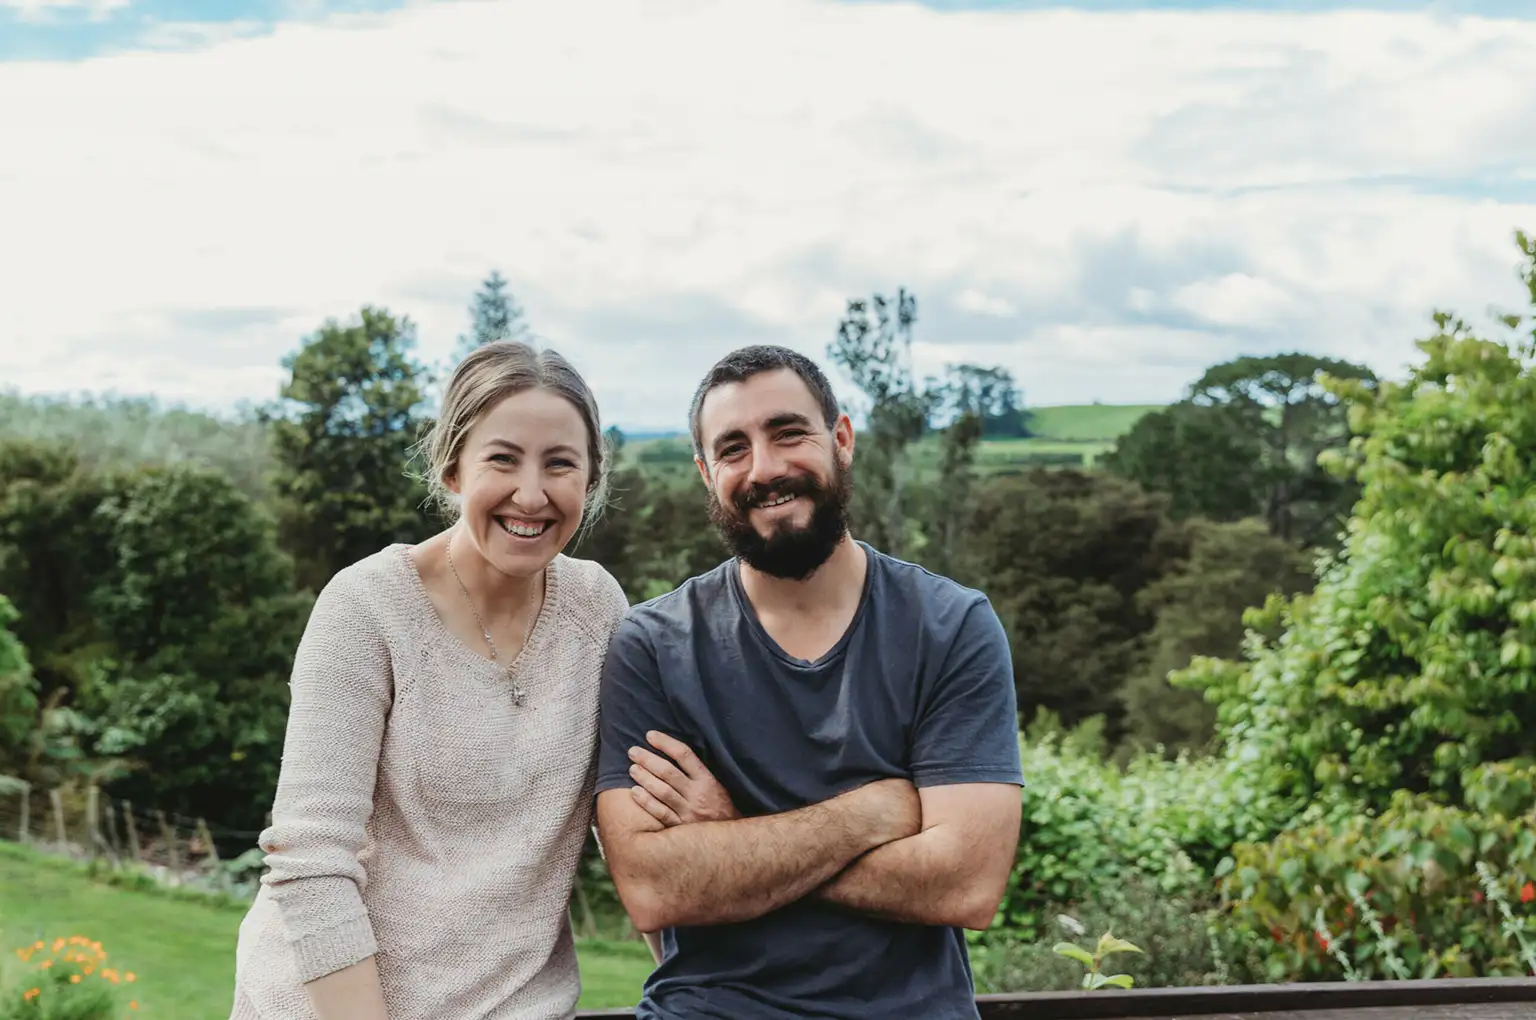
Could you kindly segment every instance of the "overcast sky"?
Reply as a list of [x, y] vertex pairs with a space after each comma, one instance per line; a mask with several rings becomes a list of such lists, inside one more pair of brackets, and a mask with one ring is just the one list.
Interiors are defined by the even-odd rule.
[[1528, 0], [1379, 1], [1345, 9], [1315, 0], [1166, 4], [839, 0], [351, 0], [0, 0], [0, 384], [27, 392], [117, 391], [216, 409], [275, 396], [283, 357], [324, 321], [374, 302], [413, 319], [426, 357], [443, 358], [468, 324], [466, 306], [481, 277], [499, 268], [545, 342], [565, 352], [595, 385], [607, 420], [633, 428], [680, 425], [693, 384], [713, 359], [744, 342], [780, 341], [822, 358], [847, 298], [906, 286], [919, 297], [918, 354], [925, 369], [960, 360], [1010, 367], [1032, 404], [1173, 401], [1204, 366], [1238, 355], [1298, 349], [1364, 361], [1391, 375], [1412, 359], [1436, 306], [1475, 316], [1520, 305], [1513, 230], [1536, 230], [1536, 5]]

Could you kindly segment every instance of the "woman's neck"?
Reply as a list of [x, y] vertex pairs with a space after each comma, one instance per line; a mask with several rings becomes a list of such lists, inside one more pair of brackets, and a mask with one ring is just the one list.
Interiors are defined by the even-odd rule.
[[494, 617], [505, 618], [518, 615], [524, 607], [542, 597], [545, 571], [540, 571], [527, 577], [510, 576], [496, 569], [476, 550], [468, 534], [458, 525], [449, 530], [445, 549], [450, 578], [456, 584], [461, 583], [476, 607], [489, 618]]

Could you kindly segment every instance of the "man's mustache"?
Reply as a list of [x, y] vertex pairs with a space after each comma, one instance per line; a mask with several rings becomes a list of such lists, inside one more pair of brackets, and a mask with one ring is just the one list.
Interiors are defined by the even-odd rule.
[[808, 474], [796, 476], [785, 476], [766, 483], [755, 483], [738, 492], [731, 501], [738, 511], [745, 513], [768, 501], [786, 496], [814, 496], [822, 490], [817, 480]]

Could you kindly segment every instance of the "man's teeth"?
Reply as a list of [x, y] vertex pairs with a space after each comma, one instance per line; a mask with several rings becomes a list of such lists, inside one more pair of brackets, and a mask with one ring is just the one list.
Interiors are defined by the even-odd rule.
[[501, 523], [504, 529], [510, 534], [522, 537], [536, 537], [542, 533], [547, 526], [547, 522], [532, 524], [506, 520], [502, 520]]
[[786, 495], [764, 502], [759, 505], [765, 508], [773, 507], [784, 504], [794, 499], [795, 495]]

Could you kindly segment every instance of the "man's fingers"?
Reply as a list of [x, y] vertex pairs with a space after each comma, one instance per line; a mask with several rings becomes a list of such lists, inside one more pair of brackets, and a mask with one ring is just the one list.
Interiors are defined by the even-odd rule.
[[629, 770], [632, 779], [654, 798], [674, 811], [680, 811], [686, 804], [686, 798], [678, 791], [640, 765], [632, 764]]
[[632, 797], [641, 807], [664, 825], [669, 827], [681, 824], [681, 820], [674, 811], [663, 804], [641, 787], [637, 786], [631, 788]]
[[637, 764], [662, 781], [679, 790], [686, 784], [688, 777], [674, 765], [661, 756], [642, 748], [632, 748], [630, 754], [632, 763]]
[[697, 779], [704, 775], [709, 775], [708, 771], [692, 750], [687, 745], [665, 733], [653, 730], [647, 733], [646, 738], [649, 743], [673, 760], [688, 777]]

